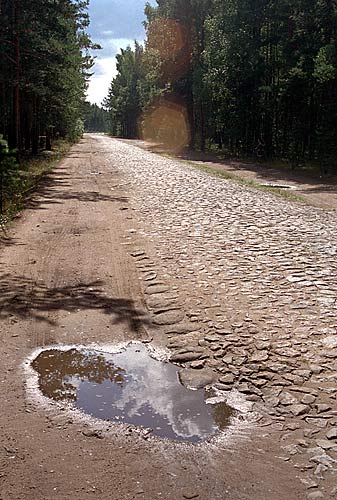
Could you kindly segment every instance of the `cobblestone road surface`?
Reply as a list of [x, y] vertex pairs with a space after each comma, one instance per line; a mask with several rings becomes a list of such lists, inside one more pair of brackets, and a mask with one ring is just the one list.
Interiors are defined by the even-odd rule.
[[[337, 489], [332, 486], [337, 479], [337, 403], [336, 398], [337, 376], [337, 221], [335, 213], [296, 203], [200, 172], [189, 166], [145, 151], [122, 142], [101, 137], [100, 141], [108, 141], [112, 164], [122, 172], [131, 196], [130, 203], [139, 224], [129, 230], [126, 241], [133, 241], [136, 249], [133, 254], [142, 277], [145, 296], [155, 324], [166, 332], [173, 359], [195, 369], [212, 369], [219, 375], [218, 388], [227, 392], [235, 388], [244, 394], [261, 417], [259, 424], [280, 432], [281, 459], [292, 461], [299, 470], [310, 499], [336, 497]], [[141, 242], [150, 240], [151, 256], [141, 249]]]

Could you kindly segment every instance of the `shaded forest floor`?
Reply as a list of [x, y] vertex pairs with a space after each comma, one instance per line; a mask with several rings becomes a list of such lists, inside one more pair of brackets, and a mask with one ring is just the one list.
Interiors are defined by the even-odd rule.
[[68, 152], [72, 144], [68, 141], [60, 139], [54, 142], [52, 151], [42, 151], [36, 156], [26, 155], [21, 158], [15, 171], [12, 177], [4, 188], [3, 212], [0, 216], [0, 225], [4, 225], [14, 217], [24, 206], [25, 202], [34, 192], [44, 176], [54, 168], [57, 164]]
[[223, 177], [235, 180], [249, 186], [272, 191], [284, 197], [289, 198], [294, 201], [301, 201], [320, 208], [337, 210], [337, 176], [320, 177], [318, 172], [314, 173], [303, 169], [293, 170], [285, 164], [269, 162], [251, 162], [234, 159], [224, 159], [220, 156], [213, 153], [203, 153], [199, 151], [187, 150], [180, 152], [174, 152], [166, 149], [161, 145], [140, 140], [125, 140], [125, 142], [130, 143], [148, 151], [166, 155], [187, 162], [191, 165], [206, 171], [213, 172]]

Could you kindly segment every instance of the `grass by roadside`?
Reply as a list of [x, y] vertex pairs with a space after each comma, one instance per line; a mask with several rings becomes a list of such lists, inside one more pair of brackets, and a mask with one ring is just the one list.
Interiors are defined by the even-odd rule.
[[44, 151], [35, 157], [29, 157], [21, 159], [14, 179], [10, 186], [10, 190], [3, 193], [3, 212], [0, 216], [0, 228], [4, 229], [5, 227], [19, 211], [23, 209], [25, 200], [36, 188], [43, 176], [54, 168], [57, 164], [67, 153], [72, 145], [71, 141], [59, 140], [53, 144], [53, 151]]
[[277, 196], [284, 198], [291, 201], [302, 203], [307, 203], [307, 200], [303, 197], [290, 191], [280, 188], [272, 186], [267, 186], [254, 181], [245, 179], [237, 175], [230, 173], [231, 172], [220, 171], [208, 166], [202, 165], [190, 160], [184, 160], [173, 156], [166, 153], [162, 153], [161, 155], [168, 158], [176, 160], [180, 162], [188, 165], [217, 177], [229, 180], [245, 186], [267, 192], [271, 192]]

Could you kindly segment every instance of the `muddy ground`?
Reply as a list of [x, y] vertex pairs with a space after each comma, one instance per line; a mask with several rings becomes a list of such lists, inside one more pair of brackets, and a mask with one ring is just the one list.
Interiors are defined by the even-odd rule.
[[[101, 135], [87, 135], [46, 179], [1, 243], [0, 350], [1, 415], [0, 499], [130, 499], [271, 500], [336, 498], [337, 440], [334, 436], [337, 424], [336, 259], [337, 225], [335, 212], [298, 204], [201, 173], [186, 165]], [[221, 441], [197, 446], [163, 441], [107, 424], [90, 423], [52, 405], [40, 405], [31, 392], [27, 396], [24, 361], [38, 347], [60, 344], [110, 344], [130, 340], [144, 341], [168, 350], [176, 362], [202, 373], [210, 369], [218, 377], [217, 388], [230, 397], [237, 393], [246, 403], [241, 425], [236, 425]]]

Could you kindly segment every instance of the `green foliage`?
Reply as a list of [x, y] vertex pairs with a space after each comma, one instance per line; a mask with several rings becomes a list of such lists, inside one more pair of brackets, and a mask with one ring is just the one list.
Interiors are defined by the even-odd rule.
[[139, 120], [141, 112], [141, 102], [146, 99], [145, 97], [146, 92], [151, 92], [151, 84], [148, 88], [147, 82], [151, 80], [144, 73], [143, 52], [143, 47], [136, 42], [134, 51], [129, 47], [121, 50], [120, 54], [117, 55], [117, 75], [112, 82], [110, 87], [108, 96], [105, 100], [104, 105], [109, 112], [111, 124], [110, 131], [115, 135], [121, 136], [129, 138], [137, 137]]
[[205, 80], [216, 108], [207, 118], [210, 127], [217, 125], [213, 139], [218, 135], [220, 144], [233, 153], [267, 157], [276, 156], [287, 158], [295, 167], [306, 161], [319, 158], [322, 163], [327, 156], [332, 157], [336, 154], [337, 122], [333, 120], [336, 115], [337, 96], [331, 87], [335, 85], [337, 62], [335, 53], [336, 47], [336, 23], [331, 23], [331, 19], [336, 19], [337, 7], [329, 1], [311, 2], [304, 0], [295, 3], [291, 0], [257, 2], [256, 0], [230, 1], [221, 2], [214, 0], [214, 7], [205, 23], [206, 33], [206, 42], [203, 54], [206, 62]]
[[2, 134], [0, 134], [0, 154], [1, 156], [7, 153], [8, 153], [9, 149], [8, 148], [8, 144], [6, 140], [4, 139]]
[[109, 116], [108, 112], [104, 109], [95, 104], [92, 104], [86, 101], [83, 105], [83, 109], [82, 113], [84, 118], [84, 127], [86, 132], [108, 132], [108, 128]]
[[[336, 170], [337, 144], [337, 3], [330, 0], [239, 0], [157, 0], [157, 7], [147, 5], [145, 9], [147, 37], [144, 50], [138, 48], [121, 53], [119, 57], [118, 74], [112, 83], [107, 103], [113, 123], [114, 132], [125, 136], [136, 135], [136, 127], [132, 124], [132, 135], [127, 125], [132, 118], [136, 122], [141, 114], [153, 108], [159, 95], [175, 95], [184, 101], [190, 122], [191, 146], [202, 149], [216, 145], [232, 154], [255, 156], [259, 158], [280, 157], [289, 161], [295, 167], [311, 161], [320, 163], [324, 172], [329, 164], [331, 170]], [[174, 41], [182, 40], [182, 47], [174, 51]], [[135, 64], [137, 53], [139, 65]]]
[[68, 138], [71, 142], [75, 142], [82, 138], [84, 133], [84, 123], [82, 119], [81, 118], [77, 118], [76, 122], [75, 122], [73, 127], [69, 130], [68, 134]]
[[336, 58], [336, 49], [334, 45], [331, 44], [326, 46], [321, 47], [314, 61], [315, 65], [314, 71], [313, 75], [319, 83], [325, 83], [329, 81], [333, 81], [337, 77]]
[[74, 126], [80, 117], [88, 79], [93, 61], [88, 50], [99, 47], [92, 43], [85, 30], [89, 22], [87, 11], [88, 0], [2, 0], [1, 5], [0, 30], [0, 86], [2, 90], [0, 94], [0, 130], [5, 136], [12, 148], [18, 149], [20, 154], [29, 150], [35, 155], [38, 151], [41, 136], [46, 136], [49, 145], [53, 137], [75, 137], [78, 132]]
[[[1, 0], [0, 5], [0, 170], [0, 206], [3, 217], [20, 205], [25, 192], [34, 185], [35, 177], [39, 175], [35, 171], [35, 163], [27, 163], [27, 158], [37, 155], [43, 149], [52, 150], [52, 142], [58, 143], [60, 138], [68, 138], [74, 141], [81, 137], [84, 130], [81, 118], [87, 83], [93, 61], [89, 51], [99, 47], [93, 44], [85, 31], [89, 23], [87, 11], [88, 0]], [[50, 164], [49, 158], [54, 158], [54, 152], [43, 158], [41, 169]]]
[[[70, 148], [71, 142], [62, 140], [55, 140], [54, 148], [52, 152], [42, 152], [36, 157], [21, 158], [19, 163], [16, 158], [17, 151], [9, 151], [5, 143], [5, 149], [0, 149], [0, 180], [0, 184], [2, 182], [2, 186], [0, 190], [1, 196], [0, 226], [4, 226], [22, 207], [25, 199], [36, 186], [44, 174], [50, 170]], [[0, 143], [4, 142], [0, 138]]]
[[2, 219], [5, 209], [5, 203], [6, 199], [11, 198], [20, 182], [19, 170], [19, 166], [16, 159], [16, 152], [9, 150], [7, 141], [4, 140], [2, 135], [0, 133], [0, 214], [1, 218], [0, 223], [2, 226], [3, 217]]

